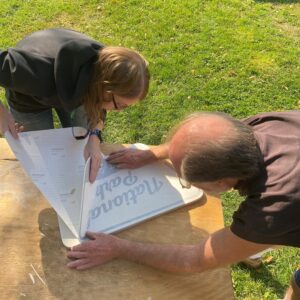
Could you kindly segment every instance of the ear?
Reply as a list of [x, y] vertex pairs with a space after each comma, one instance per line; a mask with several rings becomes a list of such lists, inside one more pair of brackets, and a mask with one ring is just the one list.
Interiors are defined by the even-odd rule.
[[225, 179], [221, 179], [217, 181], [217, 185], [223, 190], [229, 190], [234, 187], [237, 183], [238, 181], [237, 179], [229, 178], [223, 178]]
[[227, 189], [228, 187], [228, 185], [226, 179], [219, 179], [218, 181], [217, 179], [217, 183], [216, 181], [218, 188], [220, 188], [222, 190]]

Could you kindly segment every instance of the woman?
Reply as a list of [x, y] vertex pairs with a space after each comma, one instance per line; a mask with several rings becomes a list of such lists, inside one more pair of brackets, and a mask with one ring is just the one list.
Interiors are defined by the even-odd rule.
[[89, 131], [88, 141], [84, 153], [85, 158], [91, 157], [90, 182], [94, 181], [101, 162], [100, 141], [103, 124], [107, 110], [121, 110], [137, 102], [145, 97], [148, 91], [149, 83], [148, 65], [145, 59], [135, 51], [120, 47], [107, 47], [83, 34], [71, 30], [61, 29], [48, 29], [33, 33], [18, 43], [16, 47], [0, 52], [0, 85], [4, 87], [10, 111], [6, 110], [0, 101], [0, 134], [9, 131], [16, 139], [18, 130], [27, 131], [49, 129], [53, 128], [52, 107], [56, 111], [63, 127], [78, 126], [86, 127]]

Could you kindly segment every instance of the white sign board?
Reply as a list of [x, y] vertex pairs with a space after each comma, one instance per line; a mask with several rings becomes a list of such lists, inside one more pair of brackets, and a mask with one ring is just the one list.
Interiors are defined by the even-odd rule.
[[74, 139], [70, 128], [48, 130], [20, 133], [17, 141], [8, 132], [6, 135], [7, 141], [27, 173], [55, 210], [59, 217], [59, 222], [62, 239], [64, 244], [69, 247], [78, 243], [83, 240], [87, 230], [98, 232], [113, 233], [155, 216], [192, 202], [200, 198], [204, 192], [196, 188], [186, 189], [182, 188], [174, 171], [170, 166], [162, 163], [157, 163], [133, 170], [121, 170], [114, 167], [107, 162], [104, 157], [101, 168], [94, 183], [90, 185], [89, 178], [89, 160], [85, 163], [83, 157], [83, 151], [86, 141]]

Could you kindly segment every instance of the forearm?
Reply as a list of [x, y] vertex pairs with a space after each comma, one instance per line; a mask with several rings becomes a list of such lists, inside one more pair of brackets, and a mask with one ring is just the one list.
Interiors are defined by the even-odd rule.
[[92, 130], [89, 134], [88, 141], [84, 149], [84, 156], [86, 160], [89, 158], [91, 159], [91, 163], [90, 170], [89, 179], [92, 184], [95, 180], [97, 176], [101, 163], [102, 156], [101, 151], [101, 143], [103, 143], [102, 132], [101, 134], [100, 124], [97, 124]]
[[123, 241], [119, 244], [120, 250], [118, 257], [124, 259], [147, 265], [157, 269], [175, 273], [188, 273], [199, 272], [204, 271], [200, 263], [200, 257], [199, 253], [203, 252], [201, 245], [170, 245], [150, 244], [146, 244], [128, 241], [129, 240], [121, 240]]
[[98, 146], [100, 146], [100, 145], [103, 141], [102, 135], [103, 123], [101, 120], [100, 122], [99, 122], [89, 130], [100, 130], [100, 134], [99, 136], [95, 134], [90, 134], [89, 138], [89, 142], [90, 142]]
[[80, 270], [103, 264], [115, 258], [125, 259], [170, 272], [179, 273], [185, 273], [202, 272], [212, 268], [216, 268], [238, 262], [252, 255], [270, 247], [270, 245], [257, 244], [242, 239], [233, 234], [228, 227], [214, 233], [196, 245], [170, 245], [150, 244], [134, 242], [119, 238], [115, 236], [101, 233], [97, 233], [87, 232], [87, 236], [92, 240], [73, 247], [68, 254], [68, 258], [77, 259], [67, 264], [70, 268], [74, 268]]
[[1, 113], [6, 110], [5, 106], [4, 105], [0, 99], [0, 113]]
[[103, 120], [102, 122], [101, 120], [92, 128], [90, 129], [96, 129], [103, 130], [104, 126]]
[[18, 138], [18, 134], [16, 128], [15, 121], [12, 115], [11, 114], [0, 101], [0, 134], [4, 135], [5, 132], [8, 131], [11, 133], [14, 138]]
[[208, 237], [196, 245], [163, 245], [136, 243], [122, 240], [119, 246], [120, 252], [119, 257], [125, 259], [148, 265], [152, 267], [161, 269], [166, 271], [180, 273], [185, 273], [202, 272], [211, 269], [220, 267], [241, 261], [251, 255], [270, 247], [270, 245], [256, 244], [239, 238], [231, 233], [230, 229], [224, 228]]
[[168, 154], [169, 144], [167, 143], [156, 146], [152, 146], [151, 145], [150, 150], [153, 154], [153, 160], [157, 160], [166, 159], [168, 158]]

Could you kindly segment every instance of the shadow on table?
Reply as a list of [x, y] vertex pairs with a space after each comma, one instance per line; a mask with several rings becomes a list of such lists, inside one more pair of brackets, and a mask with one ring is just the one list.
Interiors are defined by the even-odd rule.
[[[186, 299], [192, 299], [192, 297], [200, 297], [204, 299], [199, 292], [207, 289], [208, 281], [214, 279], [209, 277], [214, 275], [203, 274], [203, 280], [199, 280], [199, 274], [183, 275], [175, 275], [160, 271], [131, 262], [120, 260], [116, 260], [99, 267], [84, 271], [77, 271], [68, 269], [66, 265], [69, 260], [66, 257], [67, 250], [62, 244], [59, 231], [56, 214], [53, 209], [44, 209], [39, 216], [39, 224], [40, 230], [43, 234], [40, 244], [43, 268], [46, 282], [50, 293], [59, 299], [104, 299], [150, 299], [173, 299], [177, 298]], [[197, 243], [200, 239], [208, 235], [206, 231], [195, 227], [191, 225], [189, 211], [185, 208], [180, 208], [170, 213], [166, 214], [137, 225], [131, 228], [118, 233], [118, 236], [141, 242], [189, 244]], [[205, 197], [188, 207], [196, 208], [205, 204], [207, 198]], [[43, 224], [47, 224], [46, 228]]]

